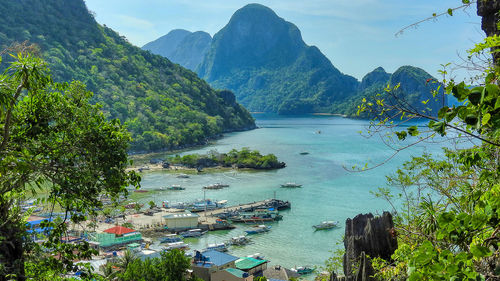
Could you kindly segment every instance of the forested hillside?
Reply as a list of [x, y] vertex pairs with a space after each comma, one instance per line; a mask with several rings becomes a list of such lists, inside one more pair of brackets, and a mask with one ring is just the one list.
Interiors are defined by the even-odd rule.
[[13, 43], [27, 41], [38, 45], [42, 56], [49, 64], [54, 79], [61, 82], [76, 79], [85, 83], [90, 91], [94, 92], [93, 102], [101, 103], [108, 118], [118, 118], [126, 124], [134, 139], [132, 146], [132, 151], [151, 151], [201, 143], [225, 131], [249, 129], [255, 127], [253, 119], [243, 107], [236, 103], [227, 90], [223, 95], [214, 90], [194, 73], [160, 56], [152, 54], [132, 45], [122, 36], [105, 26], [99, 25], [87, 9], [83, 0], [42, 0], [38, 1], [20, 0], [8, 0], [0, 5], [0, 27], [0, 48], [4, 50]]

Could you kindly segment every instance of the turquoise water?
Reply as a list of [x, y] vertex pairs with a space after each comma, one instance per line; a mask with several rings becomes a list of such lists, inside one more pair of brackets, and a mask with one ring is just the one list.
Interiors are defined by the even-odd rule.
[[[254, 243], [243, 247], [229, 249], [230, 253], [237, 256], [244, 256], [260, 252], [273, 263], [289, 267], [305, 265], [323, 265], [325, 260], [331, 255], [331, 251], [344, 245], [336, 243], [343, 238], [345, 220], [358, 214], [370, 212], [380, 214], [385, 210], [390, 210], [389, 203], [374, 197], [370, 192], [386, 185], [385, 176], [395, 171], [397, 167], [413, 155], [419, 155], [425, 150], [431, 152], [440, 152], [439, 145], [416, 146], [404, 151], [389, 162], [377, 168], [363, 172], [351, 172], [344, 169], [353, 165], [363, 166], [366, 162], [372, 165], [379, 163], [392, 155], [393, 151], [379, 137], [365, 138], [358, 132], [366, 129], [367, 121], [324, 116], [283, 117], [255, 114], [259, 129], [245, 132], [231, 133], [211, 145], [185, 153], [202, 153], [212, 150], [226, 152], [234, 148], [247, 147], [258, 150], [263, 154], [272, 153], [287, 164], [286, 168], [280, 170], [251, 172], [234, 170], [208, 174], [197, 174], [185, 179], [176, 178], [175, 174], [159, 171], [144, 173], [142, 183], [143, 189], [151, 189], [172, 184], [180, 184], [187, 189], [183, 191], [165, 191], [155, 195], [153, 199], [159, 205], [164, 199], [171, 202], [188, 201], [204, 198], [203, 185], [219, 182], [230, 184], [230, 187], [220, 190], [207, 190], [205, 197], [216, 200], [228, 200], [229, 205], [257, 201], [274, 197], [292, 202], [292, 209], [282, 212], [283, 220], [272, 224], [271, 232], [252, 236]], [[224, 242], [235, 236], [242, 235], [249, 226], [238, 224], [236, 230], [212, 232], [199, 239], [188, 239], [192, 249], [202, 249], [209, 243]], [[314, 231], [312, 226], [324, 220], [336, 220], [341, 222], [341, 227], [324, 231]], [[291, 189], [279, 188], [281, 183], [296, 182], [302, 184], [303, 188]], [[299, 154], [305, 151], [309, 152], [308, 156]]]

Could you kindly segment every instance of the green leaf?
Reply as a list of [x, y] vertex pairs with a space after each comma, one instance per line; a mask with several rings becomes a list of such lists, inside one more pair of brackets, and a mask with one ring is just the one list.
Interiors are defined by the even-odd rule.
[[489, 121], [491, 117], [491, 114], [489, 113], [487, 113], [483, 116], [482, 121], [483, 122], [481, 122], [484, 127], [487, 123], [488, 124]]
[[491, 253], [487, 247], [476, 245], [474, 245], [474, 244], [470, 246], [470, 251], [473, 255], [473, 256], [477, 258], [481, 258], [486, 257], [491, 255]]

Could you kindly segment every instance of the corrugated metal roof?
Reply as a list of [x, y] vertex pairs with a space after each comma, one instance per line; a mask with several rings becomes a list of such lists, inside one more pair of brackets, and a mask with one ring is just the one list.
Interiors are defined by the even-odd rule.
[[121, 235], [130, 233], [135, 232], [137, 231], [129, 228], [128, 228], [120, 226], [116, 226], [105, 230], [104, 231], [104, 232], [117, 235]]
[[248, 273], [245, 272], [241, 270], [233, 268], [228, 268], [224, 270], [226, 271], [237, 277], [241, 278], [245, 278], [248, 277]]
[[212, 250], [201, 253], [203, 256], [208, 258], [208, 261], [212, 263], [217, 266], [225, 265], [225, 264], [238, 260], [238, 257], [233, 256], [228, 254], [213, 250]]
[[249, 257], [244, 257], [239, 259], [235, 262], [236, 267], [239, 269], [244, 270], [253, 268], [258, 266], [269, 261], [265, 260], [262, 260]]

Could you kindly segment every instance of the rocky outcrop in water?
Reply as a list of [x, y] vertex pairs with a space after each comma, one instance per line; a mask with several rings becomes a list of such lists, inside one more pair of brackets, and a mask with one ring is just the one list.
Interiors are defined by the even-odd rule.
[[367, 214], [359, 214], [353, 220], [347, 218], [344, 242], [345, 250], [343, 265], [343, 269], [346, 277], [337, 277], [335, 273], [332, 273], [330, 281], [374, 281], [375, 279], [371, 277], [374, 273], [369, 257], [379, 257], [389, 261], [392, 255], [397, 248], [397, 240], [394, 232], [392, 216], [389, 212], [384, 212], [382, 216], [378, 217], [374, 217], [371, 213]]

